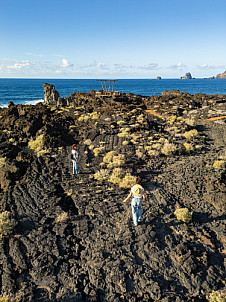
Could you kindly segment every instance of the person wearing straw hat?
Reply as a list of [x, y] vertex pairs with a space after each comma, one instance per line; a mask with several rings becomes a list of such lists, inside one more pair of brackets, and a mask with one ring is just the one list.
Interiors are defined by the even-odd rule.
[[141, 185], [141, 180], [139, 176], [136, 179], [136, 183], [131, 189], [130, 193], [127, 197], [123, 202], [125, 202], [131, 197], [132, 197], [132, 201], [131, 204], [133, 221], [135, 226], [137, 226], [139, 221], [141, 221], [142, 217], [142, 207], [141, 209], [142, 203], [142, 199], [146, 200], [146, 197], [144, 193], [144, 189]]

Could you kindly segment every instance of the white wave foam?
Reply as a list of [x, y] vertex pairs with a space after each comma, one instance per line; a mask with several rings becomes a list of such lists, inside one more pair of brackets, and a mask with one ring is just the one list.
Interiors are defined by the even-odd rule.
[[25, 100], [25, 105], [35, 105], [39, 103], [45, 101], [42, 99], [38, 99], [40, 100], [26, 101]]
[[[40, 100], [26, 101], [25, 100], [24, 105], [35, 105], [39, 103], [45, 101], [42, 99], [38, 99]], [[0, 103], [0, 108], [7, 108], [8, 106], [8, 104], [4, 104]]]
[[7, 108], [9, 106], [6, 104], [1, 104], [0, 102], [0, 108]]

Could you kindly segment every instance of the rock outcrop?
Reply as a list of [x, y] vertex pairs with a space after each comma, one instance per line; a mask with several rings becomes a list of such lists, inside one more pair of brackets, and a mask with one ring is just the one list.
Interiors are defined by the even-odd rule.
[[226, 79], [226, 71], [222, 73], [217, 75], [216, 78], [217, 79]]
[[181, 79], [192, 79], [191, 73], [189, 72], [185, 74], [186, 75], [179, 78]]
[[58, 100], [60, 97], [59, 93], [58, 92], [57, 90], [56, 92], [55, 86], [51, 84], [44, 83], [43, 85], [44, 95], [44, 104], [47, 105], [57, 105]]
[[[225, 95], [208, 96], [203, 94], [191, 95], [185, 92], [173, 91], [163, 92], [161, 96], [146, 97], [120, 93], [107, 97], [93, 91], [89, 93], [74, 92], [67, 98], [60, 99], [60, 107], [58, 94], [51, 88], [56, 97], [49, 100], [48, 107], [41, 103], [34, 106], [10, 104], [8, 108], [0, 108], [0, 208], [8, 220], [0, 219], [0, 290], [9, 296], [13, 294], [17, 301], [48, 302], [80, 301], [107, 302], [157, 301], [162, 302], [189, 302], [206, 301], [206, 296], [209, 292], [221, 290], [225, 287], [225, 274], [224, 261], [226, 242], [224, 231], [225, 205], [225, 127], [226, 114]], [[123, 203], [124, 198], [128, 195], [134, 177], [140, 175], [148, 199], [143, 202], [143, 219], [136, 228], [132, 222], [130, 201]], [[80, 175], [72, 176], [72, 164], [70, 158], [71, 146], [74, 142], [78, 145]], [[174, 213], [180, 208], [191, 214], [189, 219], [178, 219]]]

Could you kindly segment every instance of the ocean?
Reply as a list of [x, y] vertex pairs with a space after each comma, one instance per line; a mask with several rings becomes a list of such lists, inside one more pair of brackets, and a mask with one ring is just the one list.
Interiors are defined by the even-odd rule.
[[[17, 79], [6, 79], [2, 78], [0, 81], [0, 107], [7, 107], [9, 102], [12, 101], [16, 104], [35, 104], [43, 101], [44, 97], [43, 88], [43, 84], [45, 83], [54, 84], [61, 97], [68, 97], [72, 93], [78, 91], [89, 92], [91, 89], [98, 90], [102, 89], [101, 83], [93, 79]], [[226, 80], [222, 79], [194, 79], [190, 80], [170, 79], [163, 79], [159, 80], [155, 79], [119, 79], [115, 84], [114, 91], [129, 93], [146, 96], [161, 95], [161, 92], [165, 90], [178, 90], [187, 92], [191, 94], [202, 93], [209, 95], [216, 94], [226, 94]]]

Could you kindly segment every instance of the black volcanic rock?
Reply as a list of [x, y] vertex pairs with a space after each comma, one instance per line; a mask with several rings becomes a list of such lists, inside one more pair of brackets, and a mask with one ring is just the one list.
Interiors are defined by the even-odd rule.
[[58, 100], [60, 96], [58, 92], [58, 91], [55, 90], [55, 86], [51, 84], [44, 83], [43, 85], [44, 95], [44, 104], [49, 105], [56, 105]]
[[[48, 106], [41, 104], [33, 106], [16, 105], [0, 109], [1, 122], [0, 127], [0, 182], [1, 212], [8, 211], [16, 223], [12, 233], [0, 239], [0, 261], [1, 291], [18, 295], [18, 301], [163, 301], [206, 301], [206, 295], [213, 290], [224, 289], [225, 272], [223, 259], [226, 247], [224, 230], [225, 206], [223, 199], [225, 195], [225, 95], [208, 96], [203, 94], [191, 95], [185, 92], [173, 91], [163, 92], [161, 96], [144, 97], [131, 94], [121, 94], [104, 97], [93, 91], [88, 94], [77, 92], [64, 99], [49, 99]], [[117, 185], [117, 177], [113, 178], [115, 170], [135, 176], [140, 175], [148, 200], [143, 202], [143, 221], [135, 228], [132, 222], [130, 202], [122, 203], [130, 189]], [[72, 142], [78, 144], [80, 175], [73, 177], [70, 156]], [[187, 224], [176, 219], [174, 212], [178, 208], [188, 208], [192, 214], [192, 221]], [[105, 156], [114, 150], [117, 161], [107, 161]], [[96, 178], [96, 173], [102, 170], [108, 173], [106, 178]]]
[[179, 78], [181, 79], [192, 79], [191, 73], [189, 72], [185, 74], [186, 75]]

